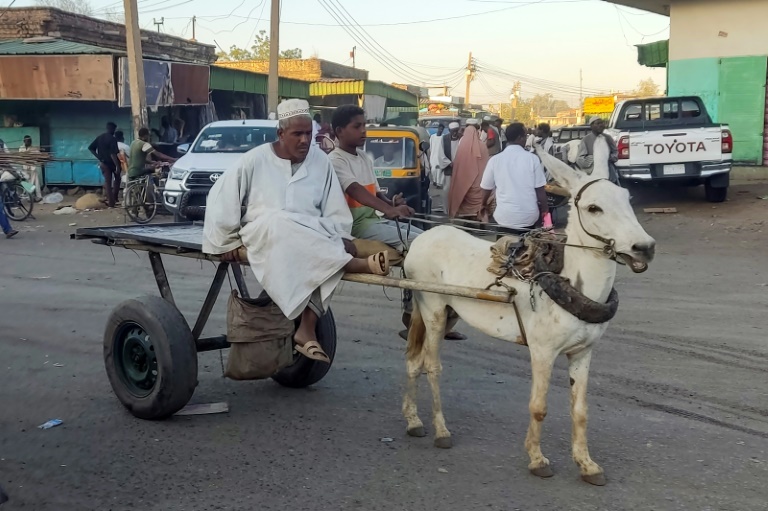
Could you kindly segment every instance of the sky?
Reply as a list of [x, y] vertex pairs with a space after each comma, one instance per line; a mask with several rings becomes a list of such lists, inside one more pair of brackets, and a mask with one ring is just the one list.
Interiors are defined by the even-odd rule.
[[[477, 68], [470, 95], [471, 103], [508, 103], [512, 85], [519, 79], [523, 98], [547, 91], [575, 107], [578, 103], [581, 72], [584, 96], [634, 89], [641, 79], [651, 78], [664, 89], [665, 70], [646, 68], [638, 64], [635, 45], [669, 38], [669, 18], [596, 0], [284, 0], [281, 8], [280, 49], [300, 47], [305, 57], [313, 56], [351, 65], [350, 52], [356, 45], [356, 66], [368, 70], [370, 79], [435, 87], [447, 86], [454, 95], [465, 96], [465, 68], [471, 51]], [[197, 15], [196, 40], [227, 49], [231, 46], [248, 47], [259, 30], [269, 30], [270, 0], [138, 0], [141, 28], [155, 29], [154, 21], [165, 20], [160, 30], [169, 34], [188, 38], [192, 37], [191, 18]], [[120, 0], [89, 0], [97, 14], [123, 9]], [[34, 0], [23, 0], [14, 5], [34, 5]]]

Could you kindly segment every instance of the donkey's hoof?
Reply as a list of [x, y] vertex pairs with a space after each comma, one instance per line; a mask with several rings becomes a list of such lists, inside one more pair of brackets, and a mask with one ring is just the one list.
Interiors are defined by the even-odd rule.
[[536, 468], [530, 469], [530, 472], [534, 475], [541, 478], [549, 478], [554, 476], [554, 472], [551, 467], [551, 465], [546, 465]]
[[606, 485], [606, 479], [603, 472], [598, 474], [586, 475], [581, 475], [581, 478], [583, 481], [596, 486], [602, 486]]
[[418, 427], [408, 428], [407, 430], [407, 434], [412, 437], [417, 437], [421, 438], [426, 436], [426, 432], [424, 427], [422, 426], [416, 426]]
[[438, 448], [445, 449], [450, 449], [452, 446], [452, 441], [451, 437], [438, 437], [440, 438], [435, 438], [434, 442], [434, 446]]

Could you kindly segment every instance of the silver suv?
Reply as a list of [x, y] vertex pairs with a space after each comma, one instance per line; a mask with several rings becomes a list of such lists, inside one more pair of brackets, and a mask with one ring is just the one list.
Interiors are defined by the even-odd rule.
[[223, 172], [235, 166], [243, 154], [253, 148], [277, 139], [277, 120], [240, 120], [236, 121], [217, 121], [205, 126], [192, 144], [180, 145], [177, 150], [184, 155], [173, 164], [163, 194], [164, 205], [174, 216], [174, 221], [201, 220], [204, 216], [206, 198], [210, 189]]

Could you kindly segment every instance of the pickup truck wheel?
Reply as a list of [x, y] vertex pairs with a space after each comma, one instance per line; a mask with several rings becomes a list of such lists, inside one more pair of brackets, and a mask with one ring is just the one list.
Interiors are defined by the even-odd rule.
[[719, 203], [726, 201], [727, 195], [728, 187], [717, 188], [713, 187], [708, 183], [705, 183], [705, 197], [708, 202]]

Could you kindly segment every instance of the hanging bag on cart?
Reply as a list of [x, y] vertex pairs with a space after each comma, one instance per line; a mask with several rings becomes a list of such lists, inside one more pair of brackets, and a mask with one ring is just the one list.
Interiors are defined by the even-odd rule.
[[285, 367], [293, 364], [293, 343], [294, 325], [268, 297], [253, 299], [246, 299], [239, 297], [237, 291], [233, 291], [228, 301], [227, 324], [227, 336], [231, 346], [225, 373], [226, 377], [236, 380], [249, 380], [269, 378]]

